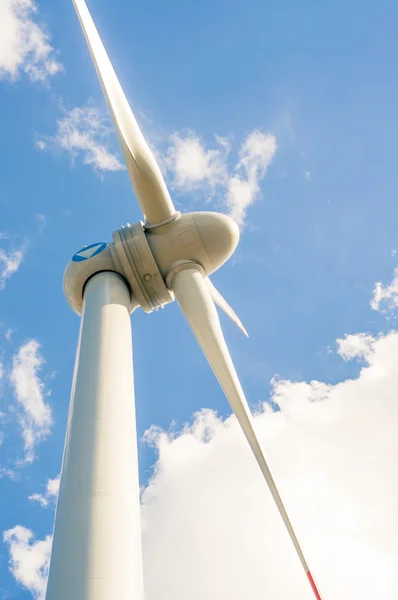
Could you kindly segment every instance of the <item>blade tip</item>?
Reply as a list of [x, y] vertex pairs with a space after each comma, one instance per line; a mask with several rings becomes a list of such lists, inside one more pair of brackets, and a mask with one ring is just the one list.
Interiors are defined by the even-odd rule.
[[240, 329], [247, 338], [249, 338], [249, 335], [247, 331], [241, 322], [239, 321], [238, 325]]
[[316, 598], [316, 600], [322, 600], [314, 579], [309, 569], [306, 574]]
[[237, 318], [235, 314], [236, 319], [235, 317], [234, 321], [235, 323], [242, 332], [248, 339], [249, 335], [247, 331], [238, 317]]

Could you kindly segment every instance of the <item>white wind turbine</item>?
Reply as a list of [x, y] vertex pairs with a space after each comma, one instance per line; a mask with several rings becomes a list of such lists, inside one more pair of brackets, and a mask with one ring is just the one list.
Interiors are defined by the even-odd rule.
[[100, 243], [85, 247], [76, 253], [65, 272], [64, 289], [69, 304], [82, 318], [73, 381], [58, 503], [57, 507], [46, 600], [144, 600], [141, 548], [140, 509], [130, 313], [140, 305], [147, 314], [176, 299], [233, 409], [263, 474], [316, 597], [321, 599], [265, 459], [253, 426], [253, 419], [224, 339], [215, 305], [219, 305], [244, 332], [240, 320], [207, 278], [233, 254], [238, 242], [239, 234], [237, 224], [227, 216], [211, 212], [179, 213], [175, 209], [158, 165], [140, 130], [113, 69], [84, 0], [73, 0], [112, 116], [135, 193], [146, 221], [113, 232], [113, 244]]

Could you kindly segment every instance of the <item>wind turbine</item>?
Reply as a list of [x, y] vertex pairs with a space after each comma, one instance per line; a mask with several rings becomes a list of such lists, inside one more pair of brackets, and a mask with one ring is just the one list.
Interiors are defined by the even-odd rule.
[[84, 0], [73, 0], [118, 136], [132, 184], [145, 221], [113, 231], [113, 244], [97, 243], [83, 248], [74, 255], [65, 272], [64, 291], [69, 304], [82, 317], [74, 373], [46, 596], [46, 600], [144, 600], [142, 565], [138, 468], [130, 313], [140, 306], [147, 314], [176, 299], [232, 407], [264, 476], [317, 600], [321, 599], [255, 433], [252, 416], [224, 339], [215, 305], [219, 305], [244, 332], [243, 326], [234, 312], [208, 279], [233, 253], [238, 243], [239, 231], [234, 221], [225, 215], [212, 212], [181, 213], [176, 211], [158, 165], [139, 128], [108, 57]]

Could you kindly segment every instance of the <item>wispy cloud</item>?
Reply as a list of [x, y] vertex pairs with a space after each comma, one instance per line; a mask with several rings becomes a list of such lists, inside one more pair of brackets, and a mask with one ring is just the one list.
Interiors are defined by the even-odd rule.
[[109, 147], [109, 140], [114, 129], [99, 109], [89, 106], [84, 107], [78, 107], [65, 111], [63, 117], [57, 121], [57, 134], [53, 137], [44, 137], [36, 142], [37, 148], [42, 151], [49, 150], [63, 150], [70, 154], [73, 160], [81, 156], [84, 164], [91, 166], [96, 171], [102, 172], [123, 170], [124, 167], [117, 157], [112, 153]]
[[394, 275], [392, 280], [389, 285], [385, 286], [380, 282], [376, 283], [373, 293], [373, 297], [371, 301], [371, 308], [376, 311], [382, 311], [382, 306], [385, 306], [387, 310], [393, 310], [398, 307], [398, 268], [395, 268]]
[[41, 213], [39, 213], [35, 216], [39, 232], [40, 233], [42, 233], [47, 226], [47, 220], [45, 215]]
[[4, 477], [6, 477], [14, 481], [18, 480], [18, 476], [17, 472], [7, 467], [2, 467], [0, 464], [0, 479]]
[[229, 149], [228, 146], [220, 144], [218, 148], [206, 150], [201, 140], [197, 137], [195, 133], [189, 130], [181, 134], [176, 133], [171, 136], [170, 143], [165, 160], [166, 166], [169, 170], [173, 178], [171, 183], [177, 188], [191, 191], [200, 187], [207, 186], [211, 188], [222, 185], [226, 185], [228, 178], [228, 173], [226, 161]]
[[10, 556], [9, 565], [9, 570], [19, 584], [29, 591], [35, 600], [44, 600], [47, 577], [52, 541], [50, 534], [43, 540], [35, 540], [33, 532], [23, 526], [17, 525], [17, 526], [4, 532], [3, 539], [8, 548]]
[[244, 226], [247, 209], [260, 197], [260, 185], [276, 152], [276, 139], [272, 134], [254, 130], [242, 142], [238, 153], [239, 159], [234, 168], [229, 168], [229, 158], [232, 145], [232, 138], [223, 138], [215, 135], [216, 148], [206, 149], [201, 139], [193, 131], [187, 131], [182, 134], [176, 133], [171, 136], [170, 143], [166, 154], [165, 165], [169, 173], [172, 185], [177, 189], [188, 192], [200, 189], [210, 194], [217, 192], [223, 197], [227, 212], [233, 217], [240, 226]]
[[26, 244], [24, 244], [17, 249], [6, 251], [2, 248], [0, 248], [0, 290], [4, 289], [6, 285], [6, 281], [14, 274], [17, 272], [24, 258], [26, 250]]
[[[229, 164], [233, 141], [232, 137], [214, 136], [214, 148], [208, 148], [192, 129], [171, 134], [164, 156], [155, 148], [153, 149], [162, 167], [167, 173], [172, 187], [181, 192], [194, 192], [201, 191], [210, 197], [216, 194], [224, 204], [226, 210], [237, 222], [240, 226], [244, 226], [246, 213], [249, 207], [260, 197], [261, 183], [274, 156], [277, 148], [275, 136], [269, 133], [254, 130], [243, 140], [238, 151], [238, 161], [232, 169]], [[124, 166], [110, 148], [110, 138], [114, 130], [110, 122], [98, 108], [87, 106], [64, 111], [64, 115], [57, 123], [57, 133], [54, 137], [44, 136], [37, 139], [36, 146], [39, 151], [67, 151], [72, 157], [73, 161], [80, 156], [84, 163], [99, 172], [124, 170]]]
[[260, 194], [260, 184], [266, 173], [267, 169], [275, 154], [277, 146], [275, 137], [270, 134], [257, 131], [253, 131], [247, 137], [242, 144], [239, 154], [240, 159], [234, 170], [234, 174], [230, 177], [228, 189], [227, 204], [229, 209], [229, 213], [239, 225], [243, 225], [247, 209], [256, 201]]
[[38, 502], [44, 509], [54, 504], [58, 496], [60, 481], [60, 474], [56, 478], [48, 480], [45, 486], [45, 492], [41, 494], [42, 493], [35, 493], [29, 496], [29, 500], [34, 502]]
[[35, 445], [49, 434], [52, 421], [52, 412], [50, 406], [45, 400], [45, 386], [38, 375], [45, 361], [40, 352], [40, 345], [37, 340], [32, 339], [23, 344], [13, 358], [11, 372], [9, 377], [12, 385], [18, 409], [18, 417], [24, 441], [25, 455], [25, 462], [31, 462], [35, 459]]
[[31, 81], [45, 81], [50, 77], [62, 70], [62, 65], [57, 61], [55, 52], [50, 43], [50, 37], [44, 25], [37, 23], [38, 8], [34, 0], [1, 0], [0, 5], [0, 79], [16, 80], [24, 72]]
[[368, 361], [370, 356], [373, 351], [375, 343], [375, 338], [369, 334], [361, 333], [357, 334], [346, 335], [343, 339], [337, 339], [338, 353], [346, 362], [355, 358]]
[[[17, 479], [17, 475], [16, 471], [8, 467], [4, 466], [0, 463], [0, 481], [3, 477], [7, 477], [13, 480]], [[3, 443], [5, 438], [5, 432], [2, 426], [7, 423], [8, 417], [4, 412], [0, 411], [0, 447]], [[0, 399], [3, 392], [3, 384], [6, 377], [6, 370], [3, 363], [0, 360]]]
[[4, 334], [5, 339], [9, 342], [11, 342], [13, 334], [16, 331], [12, 328], [7, 328]]

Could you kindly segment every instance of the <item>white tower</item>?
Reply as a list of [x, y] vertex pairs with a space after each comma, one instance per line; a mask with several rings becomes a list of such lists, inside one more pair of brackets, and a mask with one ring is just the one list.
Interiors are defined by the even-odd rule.
[[84, 293], [84, 303], [73, 382], [67, 435], [64, 456], [47, 595], [48, 600], [78, 600], [143, 599], [138, 469], [135, 415], [130, 313], [131, 301], [128, 286], [120, 275], [110, 272], [102, 272], [95, 275], [88, 281]]

